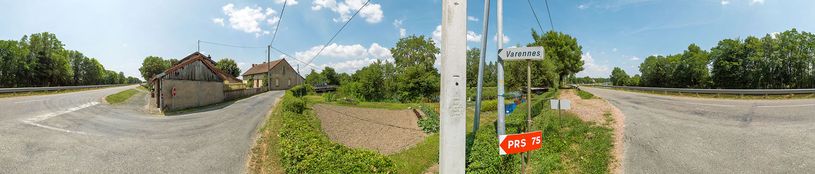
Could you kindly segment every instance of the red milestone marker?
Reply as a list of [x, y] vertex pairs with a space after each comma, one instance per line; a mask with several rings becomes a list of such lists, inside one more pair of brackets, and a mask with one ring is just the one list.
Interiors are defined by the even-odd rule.
[[176, 96], [176, 89], [174, 86], [172, 89], [172, 95], [173, 97]]
[[534, 132], [529, 132], [520, 134], [500, 135], [499, 138], [499, 151], [500, 155], [515, 154], [529, 151], [534, 150], [541, 148], [542, 135], [542, 131], [536, 131]]

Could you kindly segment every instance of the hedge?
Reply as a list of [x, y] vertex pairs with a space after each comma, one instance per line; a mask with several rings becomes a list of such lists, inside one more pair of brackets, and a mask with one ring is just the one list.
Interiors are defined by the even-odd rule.
[[487, 101], [482, 101], [480, 108], [480, 109], [482, 112], [491, 111], [495, 111], [497, 110], [497, 106], [498, 104], [497, 100], [485, 100]]
[[424, 114], [425, 112], [426, 117], [422, 118], [419, 120], [417, 122], [424, 132], [429, 133], [435, 133], [439, 131], [440, 122], [439, 117], [439, 113], [438, 113], [431, 107], [424, 105], [419, 105], [417, 106]]
[[367, 150], [350, 148], [337, 143], [331, 142], [329, 138], [321, 131], [318, 118], [317, 119], [312, 111], [305, 109], [299, 113], [297, 112], [300, 104], [303, 100], [294, 96], [292, 92], [287, 92], [282, 101], [283, 106], [282, 127], [278, 135], [280, 136], [280, 151], [281, 163], [286, 173], [393, 173], [393, 162], [387, 157], [375, 152]]

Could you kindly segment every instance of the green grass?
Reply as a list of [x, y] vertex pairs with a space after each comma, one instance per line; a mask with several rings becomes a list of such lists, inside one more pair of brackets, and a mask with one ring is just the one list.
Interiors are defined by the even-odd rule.
[[423, 173], [430, 167], [438, 162], [439, 142], [439, 134], [433, 134], [427, 137], [426, 137], [424, 141], [420, 143], [413, 147], [403, 151], [389, 156], [394, 161], [395, 171], [398, 173], [406, 173], [410, 174]]
[[384, 102], [359, 102], [355, 104], [351, 104], [335, 101], [330, 102], [326, 101], [322, 96], [318, 95], [308, 95], [303, 97], [309, 104], [320, 103], [325, 104], [329, 104], [343, 106], [357, 107], [364, 108], [384, 109], [395, 110], [402, 110], [410, 108], [414, 108], [419, 103], [406, 103]]
[[594, 98], [594, 95], [586, 91], [582, 90], [576, 90], [577, 92], [576, 94], [582, 99], [590, 99]]
[[25, 96], [26, 96], [49, 95], [67, 93], [84, 91], [101, 89], [108, 88], [110, 87], [99, 87], [101, 88], [96, 88], [76, 89], [59, 90], [53, 91], [40, 91], [28, 92], [8, 93], [4, 93], [0, 94], [0, 98], [18, 97]]
[[[556, 111], [545, 111], [534, 119], [537, 130], [543, 130], [544, 134], [542, 148], [533, 152], [531, 166], [530, 170], [534, 173], [608, 173], [608, 166], [612, 159], [612, 157], [610, 153], [613, 147], [612, 130], [608, 124], [600, 125], [582, 121], [577, 116], [568, 113], [558, 117]], [[607, 117], [608, 121], [612, 117]]]
[[121, 103], [132, 97], [134, 95], [138, 93], [139, 92], [135, 89], [129, 89], [124, 91], [123, 91], [110, 95], [106, 96], [106, 101], [110, 104], [116, 104]]
[[267, 117], [268, 118], [263, 126], [258, 131], [258, 137], [256, 143], [251, 150], [248, 173], [283, 173], [283, 171], [280, 162], [280, 157], [277, 152], [280, 150], [278, 132], [282, 125], [282, 110], [278, 102]]

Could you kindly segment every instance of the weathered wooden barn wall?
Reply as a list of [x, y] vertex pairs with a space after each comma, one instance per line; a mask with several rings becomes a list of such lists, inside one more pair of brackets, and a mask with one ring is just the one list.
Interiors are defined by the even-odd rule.
[[164, 79], [183, 80], [206, 81], [224, 81], [215, 74], [205, 65], [200, 61], [196, 61], [191, 63], [172, 73], [167, 75]]

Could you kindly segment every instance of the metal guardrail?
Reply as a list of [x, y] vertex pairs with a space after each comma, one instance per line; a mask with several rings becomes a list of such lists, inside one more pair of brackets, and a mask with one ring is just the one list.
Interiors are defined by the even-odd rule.
[[815, 88], [805, 89], [707, 89], [685, 88], [669, 88], [647, 87], [618, 86], [595, 86], [598, 87], [611, 88], [624, 89], [645, 91], [664, 92], [684, 93], [707, 94], [724, 94], [747, 95], [773, 95], [796, 94], [815, 94]]
[[132, 85], [130, 84], [117, 84], [113, 85], [98, 85], [76, 86], [68, 86], [46, 87], [34, 87], [12, 88], [0, 88], [0, 93], [11, 93], [26, 92], [47, 91], [65, 90], [74, 89], [82, 89], [95, 88], [110, 87], [115, 86]]

